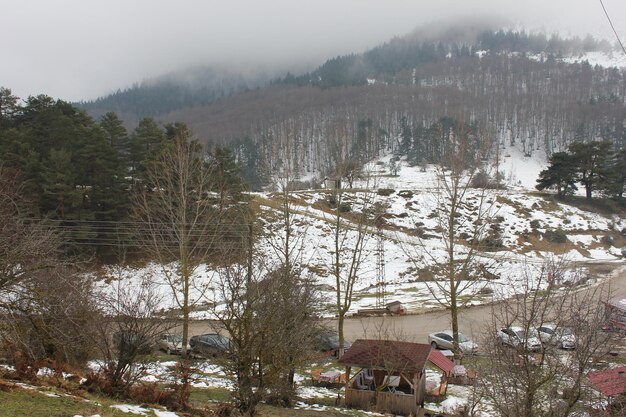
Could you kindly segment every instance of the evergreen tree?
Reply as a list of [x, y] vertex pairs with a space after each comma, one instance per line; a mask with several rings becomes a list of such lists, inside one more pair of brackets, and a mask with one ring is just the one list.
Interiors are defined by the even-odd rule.
[[608, 142], [591, 141], [586, 143], [578, 142], [573, 143], [569, 146], [569, 150], [575, 162], [577, 170], [576, 177], [577, 181], [585, 187], [587, 199], [591, 199], [593, 190], [605, 188], [609, 171], [609, 162], [611, 159], [611, 149], [612, 145]]
[[556, 152], [550, 157], [548, 169], [541, 171], [536, 187], [538, 190], [551, 189], [556, 188], [558, 196], [564, 196], [571, 193], [577, 189], [576, 184], [576, 162], [572, 156], [565, 152]]
[[63, 220], [78, 218], [77, 212], [81, 201], [81, 193], [76, 187], [76, 173], [72, 159], [72, 152], [65, 149], [52, 149], [48, 158], [43, 165], [41, 179], [42, 194], [40, 207], [43, 212], [47, 213], [50, 218]]
[[102, 118], [99, 123], [110, 145], [117, 153], [121, 162], [125, 165], [127, 165], [130, 157], [130, 140], [127, 131], [122, 122], [114, 112], [107, 112]]
[[130, 143], [130, 154], [129, 163], [131, 182], [133, 185], [138, 181], [145, 179], [146, 167], [150, 160], [154, 160], [160, 151], [165, 139], [165, 135], [163, 129], [161, 129], [153, 118], [143, 118], [131, 136]]
[[221, 212], [230, 203], [241, 200], [241, 192], [245, 190], [245, 185], [240, 175], [241, 165], [236, 162], [233, 152], [227, 148], [218, 146], [208, 153], [208, 161], [210, 174], [213, 179], [213, 190], [219, 194], [219, 206]]
[[18, 97], [13, 95], [10, 89], [4, 87], [0, 87], [0, 128], [10, 126], [12, 122], [19, 112], [20, 108], [18, 104]]
[[612, 194], [620, 198], [623, 197], [624, 190], [624, 186], [626, 182], [626, 147], [620, 151], [616, 153], [613, 159], [611, 166], [611, 171], [609, 187], [608, 191]]

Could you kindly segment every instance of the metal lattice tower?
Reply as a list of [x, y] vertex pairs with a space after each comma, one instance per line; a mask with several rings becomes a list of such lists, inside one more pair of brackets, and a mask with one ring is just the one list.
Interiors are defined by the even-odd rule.
[[384, 308], [386, 304], [385, 295], [385, 259], [384, 246], [383, 223], [383, 209], [378, 205], [376, 211], [376, 216], [375, 220], [377, 231], [377, 248], [376, 253], [377, 257], [376, 268], [376, 308]]

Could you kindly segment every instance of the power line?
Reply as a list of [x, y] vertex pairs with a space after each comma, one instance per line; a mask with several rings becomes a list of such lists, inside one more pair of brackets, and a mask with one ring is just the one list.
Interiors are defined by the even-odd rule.
[[626, 56], [626, 49], [623, 44], [614, 26], [605, 6], [603, 2], [603, 0], [599, 0], [603, 10], [614, 33], [624, 53]]

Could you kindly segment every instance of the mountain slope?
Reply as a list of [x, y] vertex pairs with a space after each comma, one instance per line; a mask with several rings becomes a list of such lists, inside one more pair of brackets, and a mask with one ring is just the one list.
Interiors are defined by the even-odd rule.
[[[471, 272], [475, 281], [469, 282], [464, 296], [472, 305], [510, 296], [522, 289], [524, 280], [534, 276], [532, 271], [548, 262], [558, 262], [566, 268], [562, 279], [586, 281], [587, 271], [579, 266], [588, 263], [623, 263], [619, 249], [626, 241], [621, 231], [626, 227], [624, 216], [603, 216], [553, 201], [550, 197], [534, 195], [516, 187], [505, 191], [492, 190], [486, 199], [493, 201], [493, 212], [489, 220], [498, 227], [501, 245], [479, 254], [477, 260], [483, 266]], [[400, 300], [412, 311], [438, 307], [436, 297], [440, 296], [432, 282], [443, 279], [439, 264], [445, 261], [445, 249], [436, 217], [438, 190], [433, 166], [425, 170], [402, 163], [397, 176], [389, 175], [387, 158], [370, 164], [377, 169], [374, 188], [376, 203], [384, 207], [384, 218], [380, 231], [371, 230], [363, 250], [363, 263], [360, 268], [351, 313], [376, 304], [377, 264], [380, 254], [385, 262], [385, 290], [387, 301]], [[335, 278], [332, 272], [334, 211], [328, 203], [333, 190], [304, 190], [291, 193], [290, 197], [294, 218], [292, 233], [302, 243], [293, 250], [298, 254], [296, 263], [317, 285], [325, 304], [325, 314], [333, 315], [332, 302], [334, 298]], [[266, 235], [258, 240], [257, 247], [266, 269], [271, 270], [277, 261], [274, 250], [281, 235], [280, 216], [281, 198], [279, 194], [256, 194]], [[196, 277], [200, 283], [194, 297], [200, 304], [209, 303], [219, 297], [216, 276], [221, 271], [206, 267], [200, 269]], [[473, 190], [461, 210], [463, 221], [469, 228], [475, 220], [479, 190]], [[364, 197], [363, 188], [343, 191], [352, 211], [359, 211]], [[159, 266], [153, 264], [144, 268], [126, 271], [126, 275], [131, 281], [148, 271], [158, 282], [162, 277]], [[348, 258], [357, 238], [355, 230], [349, 230], [342, 255]], [[175, 304], [166, 284], [160, 286], [164, 298]], [[207, 317], [208, 312], [199, 307], [194, 314], [198, 317]], [[388, 196], [375, 192], [381, 189], [391, 190]], [[562, 241], [553, 240], [555, 235], [564, 236]], [[458, 250], [461, 255], [465, 247], [460, 243]], [[458, 237], [471, 230], [461, 229]], [[380, 253], [379, 239], [385, 252]], [[350, 224], [349, 211], [345, 219]]]
[[[174, 110], [158, 116], [162, 122], [186, 122], [201, 141], [229, 145], [245, 167], [250, 167], [245, 177], [256, 191], [271, 184], [267, 179], [289, 166], [302, 178], [318, 180], [333, 173], [343, 161], [352, 160], [362, 163], [388, 153], [407, 156], [409, 164], [438, 163], [448, 136], [471, 131], [481, 145], [490, 145], [494, 160], [503, 147], [514, 146], [527, 156], [546, 155], [566, 149], [573, 141], [603, 140], [611, 142], [617, 150], [626, 144], [626, 74], [623, 70], [590, 65], [583, 58], [592, 55], [598, 60], [612, 53], [610, 43], [588, 37], [571, 39], [512, 31], [459, 31], [435, 40], [418, 32], [392, 40], [362, 54], [353, 54], [331, 59], [310, 73], [299, 76], [289, 75], [255, 91], [244, 91], [215, 100], [178, 84], [161, 83], [149, 90], [164, 98], [151, 114]], [[128, 117], [138, 117], [145, 96], [142, 87], [98, 101], [131, 113]], [[235, 76], [230, 84], [233, 92], [246, 89]], [[123, 98], [133, 97], [130, 108], [122, 106]], [[91, 113], [106, 110], [91, 108]]]

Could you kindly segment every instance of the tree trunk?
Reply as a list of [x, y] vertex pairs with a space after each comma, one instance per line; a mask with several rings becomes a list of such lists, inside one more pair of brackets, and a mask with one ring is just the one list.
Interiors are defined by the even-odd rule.
[[337, 358], [341, 358], [342, 355], [343, 357], [344, 349], [344, 325], [345, 315], [343, 314], [339, 314], [338, 321], [338, 331], [339, 345], [337, 353]]
[[187, 349], [189, 336], [189, 315], [190, 311], [189, 306], [189, 272], [187, 260], [185, 259], [183, 262], [182, 273], [183, 277], [183, 305], [182, 309], [183, 315], [183, 329], [182, 340], [181, 355], [184, 359], [188, 358], [188, 353]]

